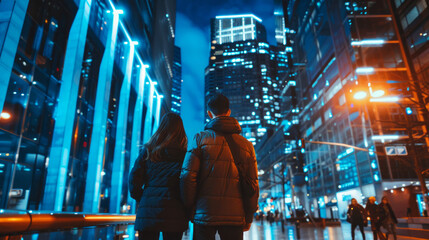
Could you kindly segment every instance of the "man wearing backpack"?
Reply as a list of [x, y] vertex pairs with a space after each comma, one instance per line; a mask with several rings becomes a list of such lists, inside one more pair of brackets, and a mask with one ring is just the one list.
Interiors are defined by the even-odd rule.
[[250, 142], [240, 135], [241, 128], [237, 120], [230, 116], [229, 102], [228, 98], [221, 94], [216, 94], [208, 100], [208, 115], [212, 120], [205, 125], [205, 131], [196, 134], [183, 163], [180, 182], [182, 199], [189, 212], [191, 220], [194, 224], [194, 240], [214, 240], [217, 231], [222, 240], [243, 240], [243, 232], [248, 230], [258, 207], [259, 188], [258, 179], [257, 163], [253, 146]]

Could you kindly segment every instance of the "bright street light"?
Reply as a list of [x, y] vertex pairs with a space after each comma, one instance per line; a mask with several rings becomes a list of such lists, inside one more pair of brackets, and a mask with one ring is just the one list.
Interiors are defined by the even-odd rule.
[[2, 119], [3, 119], [7, 120], [11, 118], [11, 114], [7, 112], [1, 112], [0, 117]]
[[378, 90], [374, 91], [371, 95], [372, 97], [376, 97], [376, 98], [384, 96], [385, 92], [384, 90]]
[[351, 44], [353, 46], [371, 45], [381, 45], [385, 43], [385, 40], [381, 39], [365, 39], [367, 40], [357, 41], [352, 41]]
[[367, 97], [367, 93], [364, 91], [360, 91], [356, 93], [353, 95], [353, 97], [354, 99], [359, 100], [365, 99]]
[[398, 135], [374, 135], [373, 137], [372, 135], [372, 140], [376, 141], [377, 140], [382, 140], [380, 141], [389, 140], [397, 140], [401, 137]]
[[370, 74], [374, 73], [375, 69], [372, 67], [360, 67], [356, 69], [356, 73], [359, 74]]
[[372, 98], [371, 97], [370, 102], [387, 102], [385, 103], [390, 102], [399, 102], [400, 98], [396, 96], [394, 96], [392, 97], [376, 98]]

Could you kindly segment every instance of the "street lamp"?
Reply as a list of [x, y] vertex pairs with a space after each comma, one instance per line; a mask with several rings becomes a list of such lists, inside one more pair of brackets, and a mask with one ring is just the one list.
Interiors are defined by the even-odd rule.
[[358, 91], [360, 92], [356, 92], [353, 96], [354, 99], [358, 100], [362, 100], [366, 98], [367, 97], [367, 93], [364, 91]]
[[4, 119], [7, 120], [11, 118], [11, 114], [7, 112], [1, 112], [0, 117], [0, 119]]
[[371, 95], [371, 96], [376, 98], [384, 96], [385, 92], [384, 90], [378, 90], [374, 91]]

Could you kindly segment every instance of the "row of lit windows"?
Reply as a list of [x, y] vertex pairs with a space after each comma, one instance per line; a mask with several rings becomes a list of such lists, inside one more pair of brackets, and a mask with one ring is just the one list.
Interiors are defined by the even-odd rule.
[[238, 25], [233, 23], [237, 23], [237, 19], [231, 19], [218, 19], [218, 29], [216, 32], [216, 38], [220, 45], [221, 44], [237, 41], [242, 41], [251, 40], [255, 39], [256, 31], [256, 27], [253, 22], [253, 18], [251, 18], [251, 23], [246, 25], [245, 18], [242, 18], [242, 24]]

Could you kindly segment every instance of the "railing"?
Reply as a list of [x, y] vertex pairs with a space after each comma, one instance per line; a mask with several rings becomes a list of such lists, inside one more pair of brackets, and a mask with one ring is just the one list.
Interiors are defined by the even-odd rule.
[[0, 210], [0, 237], [3, 235], [14, 235], [16, 234], [21, 235], [27, 233], [48, 231], [47, 232], [79, 228], [104, 226], [113, 225], [125, 225], [134, 224], [135, 220], [135, 215], [119, 214], [103, 214], [69, 213], [42, 212], [26, 211], [27, 212], [4, 210]]

